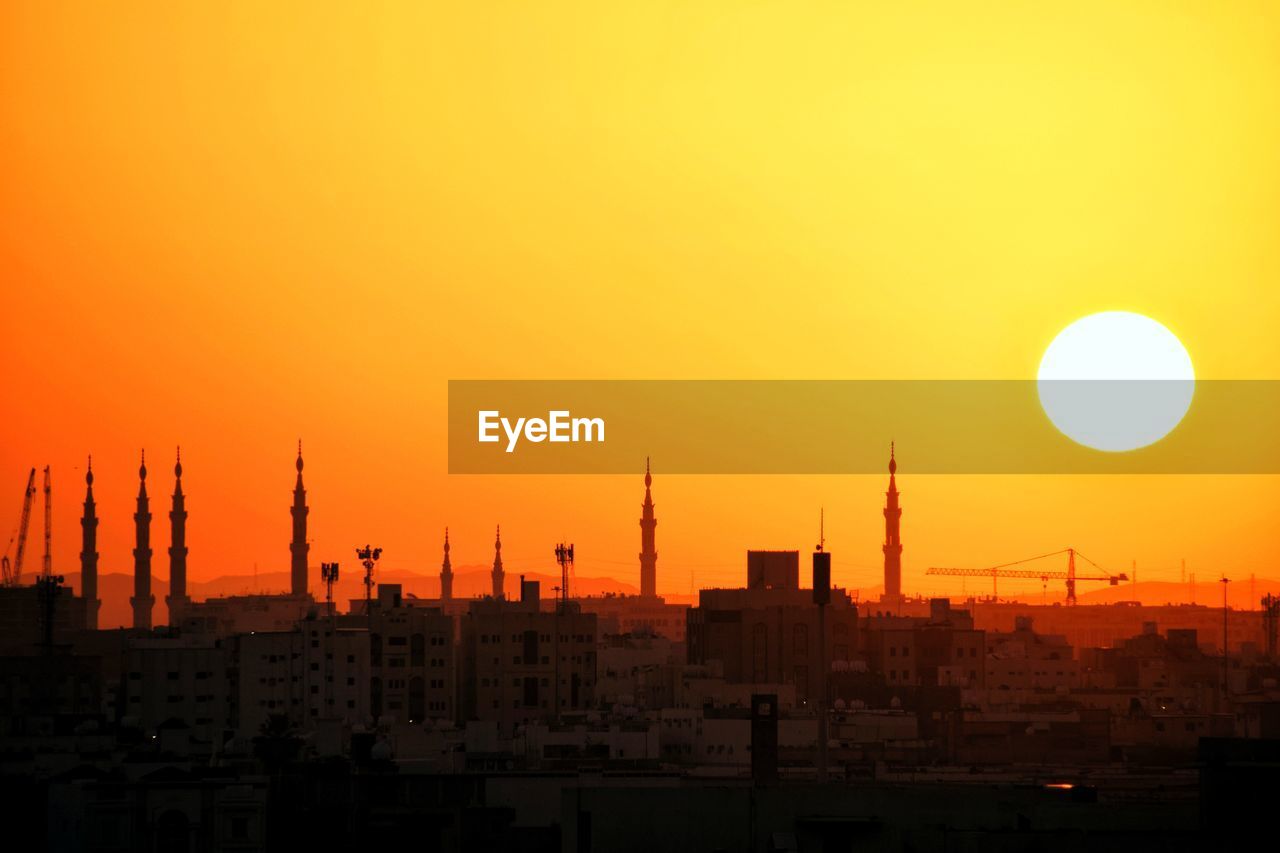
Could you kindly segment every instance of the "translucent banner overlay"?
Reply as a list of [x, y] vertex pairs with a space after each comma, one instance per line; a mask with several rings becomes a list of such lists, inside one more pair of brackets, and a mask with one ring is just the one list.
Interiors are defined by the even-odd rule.
[[930, 380], [586, 380], [453, 380], [449, 382], [449, 471], [458, 474], [620, 474], [641, 471], [648, 456], [663, 473], [714, 474], [847, 474], [884, 472], [889, 443], [896, 441], [900, 465], [916, 474], [1105, 474], [1109, 473], [1280, 474], [1280, 380], [1138, 381]]

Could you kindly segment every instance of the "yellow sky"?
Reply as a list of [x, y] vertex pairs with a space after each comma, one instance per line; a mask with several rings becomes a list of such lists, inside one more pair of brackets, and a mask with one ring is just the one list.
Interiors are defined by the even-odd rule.
[[[1280, 304], [1280, 13], [1269, 3], [682, 3], [282, 5], [6, 3], [0, 10], [0, 352], [5, 398], [0, 455], [0, 529], [15, 524], [26, 468], [51, 462], [56, 476], [55, 555], [63, 570], [74, 570], [82, 457], [95, 453], [105, 568], [127, 568], [137, 448], [152, 449], [152, 495], [167, 495], [172, 445], [183, 443], [193, 576], [286, 567], [293, 441], [305, 437], [315, 559], [347, 559], [355, 541], [380, 541], [389, 566], [431, 568], [445, 523], [455, 531], [455, 563], [488, 562], [493, 522], [507, 530], [509, 568], [543, 568], [561, 535], [578, 541], [582, 572], [636, 581], [641, 459], [636, 478], [449, 478], [445, 473], [445, 381], [450, 378], [1030, 378], [1045, 346], [1071, 319], [1108, 308], [1138, 311], [1160, 320], [1184, 341], [1202, 378], [1278, 378]], [[1070, 544], [1109, 564], [1136, 559], [1174, 579], [1181, 556], [1204, 572], [1279, 574], [1273, 524], [1280, 506], [1280, 479], [1259, 477], [911, 477], [910, 448], [901, 448], [906, 588], [920, 590], [924, 565], [996, 563]], [[839, 584], [876, 583], [883, 478], [665, 478], [656, 459], [660, 590], [739, 581], [746, 547], [811, 547], [818, 505], [826, 504]]]

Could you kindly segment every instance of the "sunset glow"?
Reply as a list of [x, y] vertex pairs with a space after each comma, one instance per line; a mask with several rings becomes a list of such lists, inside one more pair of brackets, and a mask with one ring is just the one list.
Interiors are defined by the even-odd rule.
[[[175, 446], [182, 445], [192, 581], [287, 572], [294, 445], [304, 439], [313, 566], [377, 540], [386, 570], [437, 571], [447, 524], [457, 567], [491, 563], [494, 524], [502, 523], [508, 572], [553, 571], [552, 543], [576, 538], [579, 575], [636, 584], [643, 455], [631, 476], [447, 476], [446, 381], [452, 378], [1034, 378], [1045, 348], [1073, 319], [1110, 310], [1136, 310], [1175, 330], [1203, 378], [1275, 378], [1280, 361], [1279, 115], [1275, 9], [1265, 4], [1195, 4], [1170, 13], [1164, 3], [834, 5], [818, 13], [774, 3], [515, 5], [494, 16], [473, 5], [390, 4], [385, 7], [131, 4], [6, 3], [0, 11], [0, 354], [6, 400], [0, 426], [0, 532], [9, 540], [29, 468], [52, 466], [54, 568], [75, 571], [85, 458], [94, 455], [103, 573], [129, 572], [138, 453], [147, 448], [153, 495], [167, 501]], [[924, 577], [926, 565], [990, 565], [1074, 543], [1108, 566], [1142, 565], [1144, 580], [1178, 582], [1181, 561], [1209, 576], [1276, 576], [1280, 480], [1270, 476], [912, 476], [912, 448], [887, 434], [875, 452], [897, 440], [905, 590], [962, 593], [960, 579]], [[884, 476], [672, 477], [653, 459], [661, 593], [740, 583], [745, 548], [808, 548], [823, 506], [835, 583], [855, 589], [879, 585]]]

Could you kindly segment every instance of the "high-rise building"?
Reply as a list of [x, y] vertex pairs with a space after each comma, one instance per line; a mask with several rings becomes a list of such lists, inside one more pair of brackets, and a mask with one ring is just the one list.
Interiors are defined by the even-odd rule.
[[306, 492], [304, 487], [302, 474], [304, 466], [301, 449], [301, 441], [299, 440], [297, 457], [295, 465], [297, 472], [293, 503], [291, 510], [293, 533], [290, 549], [291, 553], [291, 593], [296, 596], [306, 596], [308, 589], [308, 570], [307, 563], [309, 548], [307, 540], [307, 518], [309, 511], [306, 501]]
[[893, 444], [891, 442], [891, 456], [889, 464], [890, 477], [888, 490], [886, 494], [886, 505], [883, 511], [885, 522], [885, 541], [883, 546], [884, 562], [884, 598], [891, 600], [901, 599], [901, 562], [902, 546], [900, 538], [900, 520], [902, 511], [899, 505], [899, 495], [895, 481], [897, 467]]
[[144, 450], [139, 470], [140, 484], [134, 517], [135, 523], [134, 573], [134, 595], [131, 599], [133, 614], [133, 628], [141, 630], [150, 630], [152, 626], [152, 609], [154, 605], [154, 597], [151, 592], [151, 564], [152, 550], [150, 546], [150, 530], [151, 514], [149, 510], [149, 500], [146, 489], [146, 479], [147, 473]]
[[650, 489], [652, 481], [648, 458], [646, 460], [645, 493], [640, 522], [642, 547], [639, 555], [640, 565], [640, 584], [641, 596], [651, 598], [656, 596], [656, 571], [657, 553], [655, 547], [655, 533], [657, 522]]
[[98, 579], [97, 575], [99, 554], [96, 549], [96, 540], [98, 521], [93, 493], [92, 457], [89, 458], [86, 476], [86, 494], [81, 522], [82, 531], [81, 572], [81, 592], [84, 602], [86, 627], [91, 630], [97, 630], [100, 604], [98, 597]]

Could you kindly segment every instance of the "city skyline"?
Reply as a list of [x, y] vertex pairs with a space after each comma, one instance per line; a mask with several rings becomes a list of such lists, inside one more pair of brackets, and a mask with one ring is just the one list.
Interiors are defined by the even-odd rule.
[[191, 853], [352, 850], [806, 853], [996, 849], [1014, 853], [1240, 849], [1264, 836], [1280, 777], [1280, 536], [1280, 3], [949, 2], [447, 3], [430, 0], [93, 4], [17, 1], [0, 4], [0, 779], [11, 843], [56, 851]]
[[[189, 601], [187, 594], [186, 499], [182, 486], [181, 448], [175, 451], [172, 508], [167, 514], [169, 534], [161, 530], [158, 540], [149, 517], [144, 524], [135, 516], [131, 519], [135, 549], [131, 549], [134, 594], [143, 596], [143, 618], [149, 621], [156, 602], [162, 600], [167, 611], [175, 597], [180, 601]], [[880, 548], [883, 554], [881, 581], [846, 584], [842, 580], [839, 559], [833, 577], [833, 584], [849, 589], [857, 598], [884, 593], [891, 599], [898, 594], [915, 597], [941, 594], [954, 595], [949, 591], [938, 592], [937, 586], [947, 585], [945, 580], [927, 575], [923, 567], [903, 585], [900, 565], [903, 547], [899, 532], [902, 511], [898, 502], [896, 448], [891, 444], [887, 468], [888, 480], [882, 511], [885, 526]], [[243, 586], [237, 592], [315, 594], [318, 581], [318, 562], [307, 563], [307, 555], [311, 539], [307, 526], [309, 510], [303, 479], [302, 444], [299, 440], [294, 465], [296, 477], [290, 514], [293, 518], [293, 542], [286, 585], [259, 584], [257, 567], [251, 576], [239, 575]], [[653, 594], [656, 579], [664, 576], [654, 571], [657, 561], [654, 532], [657, 522], [652, 494], [653, 477], [647, 459], [644, 480], [644, 500], [641, 506], [638, 562], [633, 576], [617, 560], [598, 573], [587, 575], [605, 583], [604, 589], [633, 594]], [[1178, 579], [1150, 578], [1144, 568], [1143, 575], [1146, 587], [1129, 586], [1129, 599], [1160, 603], [1171, 601], [1196, 601], [1197, 570], [1200, 583], [1211, 583], [1222, 575], [1192, 565], [1188, 584], [1188, 568], [1181, 563]], [[84, 529], [84, 548], [97, 549], [100, 517], [90, 459], [87, 464], [84, 515], [77, 526]], [[394, 561], [382, 566], [382, 571], [390, 571], [397, 582], [410, 584], [408, 588], [429, 597], [430, 580], [435, 577], [437, 590], [442, 585], [438, 574], [425, 567], [397, 566]], [[1005, 580], [1002, 598], [1039, 603], [1060, 600], [1057, 582], [1051, 596], [1047, 584], [1036, 594], [1034, 578], [1018, 580]], [[1248, 577], [1236, 576], [1244, 582], [1235, 588], [1233, 598], [1237, 607], [1256, 609], [1259, 583], [1264, 594], [1277, 582], [1268, 576], [1251, 573]], [[724, 584], [711, 583], [698, 584], [695, 572], [693, 588], [679, 589], [679, 581], [683, 573], [679, 564], [673, 566], [674, 579], [657, 588], [672, 600], [686, 601], [700, 589]], [[508, 587], [517, 574], [554, 578], [551, 558], [534, 558], [515, 572], [505, 572]], [[989, 579], [975, 576], [962, 584], [958, 598], [987, 596]], [[138, 475], [139, 491], [137, 512], [148, 512], [150, 499], [145, 490], [148, 474], [143, 450]], [[465, 585], [467, 576], [491, 571], [481, 559], [456, 563]], [[225, 573], [202, 579], [220, 585], [224, 595], [236, 573]], [[82, 573], [55, 568], [54, 573], [70, 577], [78, 594], [85, 581]], [[450, 588], [453, 575], [453, 558], [446, 526], [442, 554], [449, 566]], [[93, 564], [98, 576], [123, 573], [101, 569], [102, 551], [93, 549]], [[130, 624], [139, 618], [136, 611], [133, 619], [108, 618], [102, 627]], [[168, 553], [168, 569], [152, 564], [152, 554]], [[490, 555], [501, 566], [503, 559], [500, 536]], [[151, 594], [151, 585], [156, 582], [165, 586], [168, 594], [162, 597]], [[28, 561], [22, 582], [31, 583], [37, 575]], [[1164, 581], [1167, 585], [1157, 587], [1153, 598], [1142, 592], [1151, 589], [1151, 580]], [[461, 598], [475, 597], [486, 592], [473, 590], [459, 594]], [[647, 593], [644, 576], [646, 561], [651, 567]], [[1038, 563], [1039, 569], [1061, 571], [1062, 567]], [[351, 555], [346, 552], [331, 555], [337, 563]], [[148, 549], [139, 563], [136, 550], [140, 545]], [[117, 602], [109, 602], [107, 611], [118, 614]], [[1087, 601], [1093, 584], [1085, 584], [1082, 590]], [[137, 572], [144, 565], [149, 569], [145, 581]], [[1136, 583], [1138, 576], [1124, 576], [1129, 583]], [[745, 543], [739, 551], [756, 547], [751, 543]], [[268, 569], [262, 575], [272, 576], [278, 573]], [[37, 535], [34, 524], [28, 538]], [[140, 530], [146, 541], [138, 542]], [[496, 591], [499, 581], [494, 579], [492, 585]], [[162, 547], [149, 547], [154, 540]], [[981, 570], [982, 566], [973, 565], [968, 568]], [[1128, 569], [1137, 569], [1135, 560]], [[1199, 598], [1204, 601], [1206, 593], [1202, 591]], [[1118, 566], [1114, 574], [1123, 574]], [[422, 585], [413, 583], [415, 576]], [[90, 582], [96, 587], [100, 580]], [[246, 583], [252, 577], [252, 586]]]

